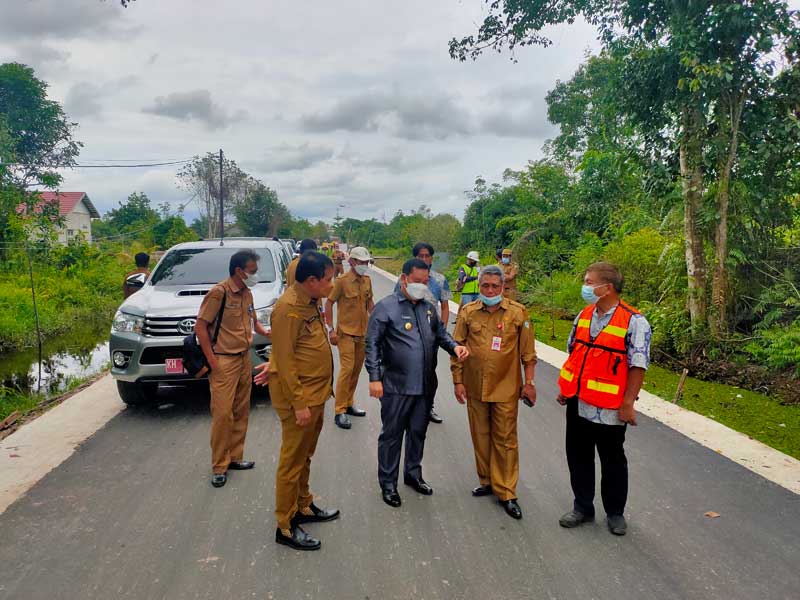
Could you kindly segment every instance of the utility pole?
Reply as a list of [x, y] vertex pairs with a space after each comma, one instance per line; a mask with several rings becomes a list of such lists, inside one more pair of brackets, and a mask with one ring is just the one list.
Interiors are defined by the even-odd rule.
[[220, 180], [219, 185], [220, 207], [219, 206], [220, 220], [220, 246], [223, 246], [224, 230], [224, 198], [223, 194], [224, 190], [223, 181], [223, 150], [219, 149], [219, 176]]

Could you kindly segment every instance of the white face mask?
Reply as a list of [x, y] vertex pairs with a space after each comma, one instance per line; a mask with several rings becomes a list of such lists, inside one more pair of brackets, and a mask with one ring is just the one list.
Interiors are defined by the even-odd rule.
[[245, 273], [246, 277], [244, 280], [245, 285], [249, 288], [253, 288], [258, 282], [258, 272], [251, 274]]
[[425, 296], [428, 289], [425, 284], [417, 283], [408, 283], [406, 287], [406, 291], [410, 298], [417, 301], [424, 299]]
[[354, 265], [354, 270], [359, 276], [363, 276], [367, 274], [369, 270], [369, 266], [367, 265], [356, 265], [355, 267]]

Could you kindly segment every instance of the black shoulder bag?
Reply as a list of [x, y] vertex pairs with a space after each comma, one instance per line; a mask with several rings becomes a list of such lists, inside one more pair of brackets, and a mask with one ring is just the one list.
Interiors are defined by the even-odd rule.
[[[205, 355], [198, 341], [195, 332], [186, 336], [183, 340], [183, 365], [186, 372], [196, 378], [200, 378], [209, 373], [211, 370]], [[227, 292], [223, 289], [223, 301], [218, 314], [214, 333], [211, 343], [212, 347], [217, 341], [226, 303]]]

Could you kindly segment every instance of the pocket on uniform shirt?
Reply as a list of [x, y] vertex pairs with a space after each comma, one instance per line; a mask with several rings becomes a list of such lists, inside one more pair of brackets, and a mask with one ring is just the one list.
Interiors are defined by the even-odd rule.
[[472, 333], [479, 333], [483, 328], [483, 324], [474, 322], [469, 324], [469, 328]]

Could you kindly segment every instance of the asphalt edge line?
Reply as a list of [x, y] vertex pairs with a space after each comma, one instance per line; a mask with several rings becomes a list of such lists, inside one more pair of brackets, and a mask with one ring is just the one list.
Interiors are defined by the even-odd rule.
[[[712, 450], [770, 481], [800, 496], [800, 461], [763, 443], [707, 417], [674, 404], [642, 389], [636, 407], [638, 411], [658, 421], [707, 448]], [[568, 356], [567, 353], [536, 340], [537, 359], [560, 369]], [[392, 281], [396, 282], [398, 277], [373, 265], [373, 270]], [[459, 306], [454, 302], [450, 301], [451, 314], [457, 314]]]
[[60, 465], [75, 452], [79, 445], [101, 428], [112, 418], [125, 408], [117, 393], [113, 378], [107, 374], [92, 384], [23, 426], [0, 442], [0, 515], [51, 471]]

